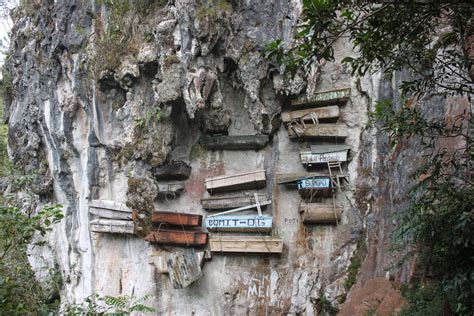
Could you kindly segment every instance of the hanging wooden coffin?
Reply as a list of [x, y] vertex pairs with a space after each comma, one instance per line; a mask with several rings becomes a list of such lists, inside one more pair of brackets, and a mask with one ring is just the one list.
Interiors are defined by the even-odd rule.
[[350, 98], [351, 91], [350, 88], [345, 88], [341, 89], [338, 89], [322, 92], [317, 93], [311, 96], [305, 96], [292, 100], [291, 103], [292, 106], [309, 105], [321, 105], [334, 103], [347, 102]]
[[[209, 211], [215, 211], [226, 210], [245, 206], [257, 203], [256, 202], [254, 196], [248, 195], [241, 195], [237, 196], [219, 197], [220, 196], [201, 199], [201, 203], [203, 208]], [[258, 194], [258, 198], [262, 201], [267, 199], [265, 194]]]
[[314, 177], [312, 178], [303, 179], [297, 181], [298, 190], [301, 196], [305, 197], [314, 196], [330, 196], [333, 192], [332, 181], [330, 177]]
[[343, 162], [347, 161], [348, 152], [351, 146], [345, 145], [318, 145], [314, 146], [310, 146], [310, 150], [300, 151], [300, 156], [302, 164], [308, 167], [312, 166], [314, 164], [327, 164], [327, 162], [336, 161]]
[[206, 228], [210, 231], [224, 231], [247, 232], [270, 232], [272, 228], [272, 217], [264, 215], [261, 216], [257, 215], [223, 215], [219, 216], [215, 216], [206, 218], [205, 222]]
[[159, 181], [168, 180], [184, 180], [189, 178], [191, 171], [191, 166], [190, 166], [184, 162], [180, 161], [173, 161], [169, 163], [155, 168], [154, 173], [155, 179]]
[[161, 223], [165, 223], [171, 225], [190, 227], [200, 227], [202, 223], [202, 215], [186, 213], [170, 212], [163, 212], [159, 211], [152, 214], [152, 223], [157, 224]]
[[134, 225], [132, 221], [126, 220], [102, 219], [96, 219], [91, 221], [90, 222], [90, 231], [95, 232], [102, 233], [125, 234], [134, 234]]
[[[169, 274], [167, 263], [168, 256], [170, 252], [169, 250], [165, 250], [160, 247], [153, 247], [149, 250], [148, 259], [148, 263], [153, 265], [158, 273], [163, 274]], [[199, 250], [195, 252], [198, 259], [199, 265], [202, 267], [206, 258], [206, 251], [199, 251]]]
[[101, 218], [115, 219], [132, 220], [132, 213], [130, 209], [123, 203], [118, 203], [114, 201], [108, 200], [89, 200], [89, 212], [92, 214], [97, 216]]
[[204, 232], [197, 230], [182, 230], [156, 229], [152, 229], [149, 235], [144, 238], [145, 240], [153, 243], [173, 245], [188, 246], [197, 246], [195, 247], [203, 246], [207, 244], [208, 234]]
[[278, 184], [282, 184], [295, 183], [299, 180], [300, 180], [312, 177], [323, 177], [328, 175], [324, 173], [308, 172], [300, 173], [302, 172], [299, 173], [277, 173], [276, 176], [276, 183]]
[[348, 134], [347, 124], [335, 123], [333, 124], [306, 124], [304, 127], [300, 125], [294, 124], [288, 127], [288, 133], [290, 138], [301, 137], [330, 137], [347, 138]]
[[308, 203], [301, 203], [299, 206], [299, 212], [302, 212], [303, 223], [308, 224], [336, 224], [341, 220], [342, 208], [340, 207], [336, 207], [332, 204]]
[[266, 236], [212, 236], [210, 239], [210, 248], [211, 252], [220, 253], [262, 253], [260, 254], [269, 253], [267, 254], [276, 253], [282, 253], [283, 247], [283, 243], [281, 238]]
[[282, 122], [287, 123], [296, 120], [311, 121], [315, 118], [319, 120], [320, 119], [336, 119], [340, 116], [339, 106], [327, 106], [329, 107], [312, 108], [300, 110], [282, 112], [281, 116]]
[[219, 192], [223, 192], [236, 190], [255, 189], [263, 188], [266, 184], [265, 170], [258, 170], [239, 174], [229, 175], [224, 175], [205, 179], [205, 186], [208, 192], [212, 194]]
[[203, 136], [200, 140], [200, 144], [204, 147], [211, 150], [256, 150], [264, 148], [268, 144], [269, 140], [269, 135], [238, 135], [236, 136]]
[[179, 197], [184, 190], [184, 185], [181, 183], [160, 183], [156, 186], [158, 186], [158, 197], [162, 199], [174, 199], [178, 197]]
[[187, 287], [196, 281], [203, 276], [199, 262], [199, 260], [196, 254], [193, 249], [189, 249], [181, 251], [176, 251], [169, 254], [167, 260], [167, 266], [170, 278], [173, 288], [178, 289], [182, 289]]

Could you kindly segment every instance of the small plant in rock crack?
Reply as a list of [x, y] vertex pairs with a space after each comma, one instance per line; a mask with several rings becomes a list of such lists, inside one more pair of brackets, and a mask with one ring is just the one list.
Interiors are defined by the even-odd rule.
[[64, 315], [105, 315], [109, 314], [124, 315], [128, 315], [134, 312], [146, 313], [157, 312], [154, 308], [145, 305], [144, 302], [153, 297], [150, 295], [146, 295], [140, 298], [135, 298], [133, 294], [130, 296], [102, 296], [96, 293], [87, 297], [82, 304], [77, 304], [67, 305], [64, 311]]

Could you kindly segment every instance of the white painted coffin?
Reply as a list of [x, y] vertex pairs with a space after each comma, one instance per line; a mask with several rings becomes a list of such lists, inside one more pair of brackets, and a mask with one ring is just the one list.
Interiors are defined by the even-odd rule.
[[92, 214], [97, 216], [101, 218], [115, 219], [132, 220], [132, 211], [123, 203], [118, 203], [114, 201], [108, 200], [89, 200], [89, 212]]
[[222, 215], [220, 216], [208, 217], [205, 222], [206, 227], [210, 231], [224, 231], [247, 232], [270, 232], [272, 228], [272, 217], [264, 215], [261, 216], [257, 215]]
[[126, 234], [134, 234], [134, 225], [132, 221], [126, 220], [104, 219], [96, 219], [91, 221], [90, 222], [90, 231], [100, 233]]
[[351, 146], [345, 145], [318, 145], [316, 146], [311, 146], [310, 150], [300, 151], [300, 155], [301, 161], [305, 166], [310, 166], [314, 164], [325, 164], [328, 162], [337, 161], [342, 162], [346, 162], [348, 157], [348, 152], [351, 148]]

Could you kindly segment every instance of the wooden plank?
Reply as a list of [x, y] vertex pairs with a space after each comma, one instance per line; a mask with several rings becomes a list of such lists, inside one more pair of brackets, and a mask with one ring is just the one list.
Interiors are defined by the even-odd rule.
[[256, 189], [263, 188], [266, 184], [265, 170], [257, 170], [250, 172], [245, 173], [230, 175], [224, 175], [205, 179], [205, 186], [209, 193], [213, 194], [213, 193], [230, 191], [237, 190], [252, 189]]
[[180, 251], [176, 251], [169, 254], [167, 260], [167, 266], [170, 278], [173, 288], [178, 289], [182, 289], [187, 287], [199, 279], [203, 276], [197, 255], [192, 248]]
[[299, 180], [312, 177], [327, 176], [327, 174], [323, 173], [306, 172], [302, 173], [277, 173], [275, 177], [276, 177], [276, 183], [279, 184], [284, 184], [293, 182], [297, 182]]
[[254, 208], [259, 207], [257, 206], [267, 205], [271, 204], [271, 201], [265, 201], [259, 202], [257, 201], [258, 203], [251, 205], [245, 206], [238, 208], [222, 212], [217, 214], [207, 216], [210, 217], [216, 216], [233, 213], [237, 212]]
[[325, 153], [315, 153], [311, 151], [300, 151], [300, 157], [302, 164], [306, 166], [310, 166], [314, 164], [327, 164], [327, 162], [335, 162], [333, 161], [343, 162], [347, 161], [348, 154], [348, 150], [344, 150], [340, 151], [336, 151]]
[[340, 221], [342, 213], [342, 208], [338, 207], [334, 208], [333, 204], [308, 203], [300, 203], [299, 210], [302, 214], [303, 219], [303, 223], [308, 224], [337, 224], [338, 221]]
[[103, 209], [108, 209], [118, 211], [126, 212], [130, 212], [130, 209], [125, 205], [127, 204], [123, 203], [116, 202], [112, 200], [106, 200], [102, 199], [100, 200], [90, 200], [89, 203], [89, 207], [91, 207]]
[[200, 144], [204, 147], [210, 150], [258, 150], [264, 148], [268, 144], [269, 140], [269, 135], [237, 135], [235, 136], [202, 136], [200, 139]]
[[152, 223], [166, 223], [172, 225], [191, 227], [197, 227], [201, 226], [202, 222], [202, 215], [186, 213], [171, 212], [155, 211], [152, 215]]
[[269, 253], [282, 253], [283, 249], [283, 243], [281, 238], [266, 236], [212, 236], [209, 241], [211, 252], [222, 253]]
[[90, 231], [95, 232], [102, 233], [125, 234], [134, 234], [134, 225], [132, 221], [124, 220], [102, 219], [96, 219], [91, 221], [90, 222]]
[[185, 180], [189, 178], [191, 171], [191, 166], [182, 161], [173, 161], [169, 163], [155, 168], [154, 168], [153, 172], [155, 179], [159, 181], [168, 180]]
[[161, 244], [177, 245], [188, 246], [203, 246], [207, 244], [208, 234], [204, 232], [196, 230], [177, 230], [159, 229], [153, 228], [149, 235], [144, 238], [144, 240], [154, 243]]
[[347, 125], [339, 123], [329, 124], [306, 124], [305, 128], [298, 126], [294, 125], [288, 128], [288, 134], [290, 138], [301, 137], [335, 137], [344, 138], [348, 136], [348, 132]]
[[312, 121], [311, 113], [314, 113], [318, 120], [321, 119], [329, 119], [338, 118], [340, 114], [339, 107], [337, 106], [327, 106], [329, 107], [312, 108], [293, 111], [288, 111], [282, 112], [281, 117], [283, 123], [287, 123], [295, 120]]
[[350, 88], [341, 88], [343, 89], [338, 89], [327, 91], [317, 93], [311, 96], [306, 95], [302, 97], [292, 100], [291, 103], [292, 106], [309, 105], [321, 105], [334, 103], [347, 102], [350, 98], [351, 91]]
[[352, 149], [352, 146], [344, 144], [333, 144], [331, 145], [310, 145], [310, 151], [313, 153], [329, 153], [342, 151], [346, 150], [347, 151]]
[[116, 219], [131, 220], [132, 218], [132, 212], [130, 211], [126, 211], [126, 212], [107, 209], [97, 208], [93, 207], [89, 207], [89, 213], [90, 213], [97, 216], [101, 218]]
[[[255, 204], [255, 198], [250, 195], [240, 195], [238, 196], [219, 196], [201, 199], [201, 203], [203, 208], [209, 211], [217, 211], [229, 209], [237, 208], [252, 204]], [[258, 194], [259, 201], [263, 201], [267, 199], [266, 194]]]
[[257, 215], [221, 215], [223, 216], [208, 217], [205, 221], [206, 228], [210, 231], [225, 231], [248, 232], [270, 232], [272, 228], [272, 217], [264, 215], [261, 216]]

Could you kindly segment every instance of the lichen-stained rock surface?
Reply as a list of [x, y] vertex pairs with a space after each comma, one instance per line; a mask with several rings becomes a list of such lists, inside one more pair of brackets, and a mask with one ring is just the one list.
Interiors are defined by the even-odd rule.
[[[51, 232], [47, 262], [58, 265], [64, 284], [61, 295], [63, 304], [78, 302], [95, 292], [107, 295], [155, 295], [151, 305], [157, 308], [159, 314], [187, 315], [282, 314], [288, 313], [314, 315], [330, 304], [340, 306], [358, 270], [349, 269], [356, 253], [364, 259], [366, 248], [373, 261], [362, 266], [366, 277], [383, 276], [389, 266], [372, 247], [385, 229], [372, 219], [389, 221], [390, 211], [376, 213], [379, 203], [388, 193], [378, 189], [374, 178], [379, 152], [384, 150], [374, 130], [367, 128], [368, 113], [379, 96], [381, 78], [375, 76], [352, 80], [349, 70], [338, 61], [353, 53], [345, 42], [337, 43], [336, 62], [323, 64], [288, 80], [262, 56], [263, 47], [277, 37], [290, 42], [301, 8], [299, 1], [193, 0], [155, 1], [136, 1], [68, 1], [28, 2], [15, 10], [10, 53], [6, 65], [13, 91], [5, 112], [9, 127], [9, 144], [15, 165], [26, 174], [33, 174], [33, 199], [28, 202], [33, 211], [49, 201], [64, 204], [65, 219]], [[282, 237], [284, 246], [282, 255], [214, 254], [203, 266], [203, 277], [184, 290], [173, 289], [168, 276], [159, 269], [150, 254], [174, 250], [146, 242], [137, 236], [94, 233], [89, 230], [88, 201], [101, 199], [124, 203], [137, 213], [135, 229], [143, 227], [142, 237], [151, 227], [149, 217], [153, 210], [208, 214], [201, 208], [200, 199], [210, 196], [205, 190], [204, 179], [218, 175], [240, 173], [265, 168], [268, 186], [260, 191], [273, 201], [264, 213], [273, 215], [272, 235]], [[297, 209], [301, 198], [293, 187], [275, 184], [275, 173], [304, 172], [298, 152], [306, 143], [289, 140], [286, 127], [280, 124], [279, 115], [291, 96], [346, 87], [352, 88], [350, 101], [341, 106], [340, 122], [348, 125], [348, 136], [345, 142], [353, 147], [350, 160], [344, 167], [350, 179], [349, 185], [337, 194], [335, 203], [343, 208], [342, 219], [337, 226], [303, 225]], [[198, 143], [203, 134], [251, 135], [268, 134], [271, 140], [265, 148], [258, 150], [207, 150]], [[155, 179], [152, 170], [171, 161], [183, 161], [192, 167], [189, 179], [179, 183]], [[366, 246], [366, 229], [372, 232]]]

